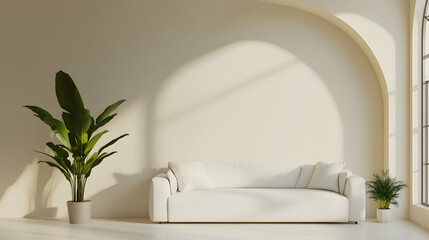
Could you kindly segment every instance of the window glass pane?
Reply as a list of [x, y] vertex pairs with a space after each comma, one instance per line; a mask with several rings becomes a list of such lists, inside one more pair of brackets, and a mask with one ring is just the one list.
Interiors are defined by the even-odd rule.
[[427, 31], [429, 21], [427, 20], [424, 21], [425, 25], [423, 27], [423, 56], [427, 55], [428, 53], [429, 55], [429, 39], [428, 34], [429, 36], [429, 31]]
[[429, 38], [426, 36], [424, 36], [424, 38], [423, 42], [424, 40], [423, 44], [424, 42], [423, 48], [424, 52], [423, 50], [423, 55], [424, 59], [427, 59], [428, 56], [426, 55], [429, 54]]
[[428, 125], [428, 114], [427, 107], [429, 103], [428, 93], [429, 86], [429, 82], [425, 84], [424, 83], [422, 87], [423, 93], [423, 100], [422, 105], [423, 103], [422, 110], [422, 125], [424, 126]]
[[422, 132], [423, 136], [422, 141], [423, 146], [422, 150], [422, 164], [424, 164], [428, 162], [428, 133], [429, 129], [428, 127], [424, 127]]
[[[424, 49], [423, 53], [424, 57], [426, 54], [429, 54], [429, 37], [428, 39], [427, 34], [429, 34], [427, 30], [425, 30], [424, 32], [423, 47], [423, 51]], [[427, 19], [426, 21], [426, 24], [428, 23]], [[425, 28], [429, 27], [426, 25]]]
[[428, 193], [427, 189], [428, 185], [428, 167], [429, 167], [428, 165], [424, 165], [423, 168], [422, 185], [423, 192], [422, 193], [422, 203], [428, 204]]
[[[429, 81], [429, 53], [425, 59], [424, 57], [423, 64], [423, 81]], [[428, 40], [429, 38], [429, 37], [427, 38]]]

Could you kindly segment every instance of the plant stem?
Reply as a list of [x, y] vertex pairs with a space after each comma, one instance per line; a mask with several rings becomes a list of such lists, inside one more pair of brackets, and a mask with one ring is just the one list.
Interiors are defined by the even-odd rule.
[[386, 200], [383, 200], [379, 199], [378, 201], [377, 199], [378, 208], [381, 209], [389, 209], [390, 205], [390, 202]]
[[77, 175], [75, 175], [74, 178], [74, 184], [73, 189], [74, 193], [73, 197], [73, 201], [77, 201]]
[[74, 178], [72, 174], [71, 177], [71, 178], [69, 182], [70, 182], [71, 192], [72, 196], [72, 200], [74, 200], [74, 183], [73, 185]]
[[78, 188], [77, 186], [78, 196], [77, 201], [79, 201], [79, 202], [84, 200], [84, 185], [83, 176], [81, 175], [79, 176], [78, 177]]

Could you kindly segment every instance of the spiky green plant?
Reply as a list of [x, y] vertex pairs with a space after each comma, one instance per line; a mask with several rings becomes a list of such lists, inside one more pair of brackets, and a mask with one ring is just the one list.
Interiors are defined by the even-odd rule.
[[379, 209], [389, 209], [391, 204], [397, 207], [399, 204], [397, 200], [400, 191], [407, 187], [405, 183], [389, 176], [389, 170], [384, 171], [382, 170], [380, 174], [374, 174], [373, 179], [367, 182], [369, 197], [377, 202]]
[[101, 137], [109, 131], [105, 130], [95, 134], [98, 130], [112, 120], [118, 114], [111, 114], [126, 100], [120, 100], [109, 106], [95, 119], [90, 115], [90, 111], [85, 108], [79, 92], [71, 77], [63, 71], [59, 71], [56, 75], [55, 82], [55, 89], [58, 102], [61, 108], [65, 110], [62, 114], [62, 121], [55, 119], [48, 111], [36, 106], [24, 106], [34, 112], [37, 117], [49, 126], [61, 144], [56, 144], [52, 142], [45, 143], [53, 153], [53, 156], [43, 152], [35, 151], [51, 158], [54, 161], [40, 161], [37, 163], [44, 163], [59, 170], [69, 182], [72, 190], [72, 200], [78, 202], [84, 201], [84, 195], [86, 182], [93, 169], [100, 164], [103, 160], [118, 152], [102, 152], [108, 147], [112, 145], [122, 138], [129, 134], [124, 134], [112, 140], [103, 146], [97, 151], [92, 150]]

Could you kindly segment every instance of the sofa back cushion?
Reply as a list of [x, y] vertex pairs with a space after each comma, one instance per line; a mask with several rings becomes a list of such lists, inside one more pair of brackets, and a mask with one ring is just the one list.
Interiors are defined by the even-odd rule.
[[299, 164], [284, 162], [205, 162], [203, 164], [208, 175], [214, 187], [251, 187], [294, 188], [297, 182], [301, 169], [301, 165]]
[[315, 166], [315, 164], [311, 164], [313, 165], [302, 165], [300, 173], [299, 178], [295, 187], [298, 188], [303, 188], [303, 189], [307, 188], [313, 174]]

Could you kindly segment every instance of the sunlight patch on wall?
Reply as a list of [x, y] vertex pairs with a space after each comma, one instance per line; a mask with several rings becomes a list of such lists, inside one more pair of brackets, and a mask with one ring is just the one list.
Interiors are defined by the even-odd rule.
[[[0, 212], [2, 212], [2, 217], [9, 217], [24, 216], [35, 209], [35, 203], [32, 196], [34, 196], [37, 190], [37, 185], [36, 181], [37, 177], [37, 161], [33, 161], [33, 163], [26, 166], [21, 175], [17, 179], [17, 181], [6, 190], [0, 202]], [[19, 209], [13, 208], [13, 206], [26, 206]]]
[[241, 41], [229, 45], [208, 53], [186, 64], [177, 70], [170, 76], [168, 81], [164, 85], [159, 94], [157, 113], [157, 121], [165, 122], [172, 118], [196, 107], [203, 102], [207, 102], [211, 99], [218, 98], [232, 90], [239, 90], [243, 84], [247, 84], [250, 81], [257, 81], [278, 73], [282, 71], [295, 62], [295, 56], [287, 52], [283, 49], [275, 45], [269, 43], [257, 41]]
[[157, 161], [165, 164], [169, 161], [273, 161], [314, 162], [316, 158], [321, 161], [343, 161], [343, 140], [342, 121], [333, 97], [321, 79], [311, 68], [287, 51], [270, 43], [258, 41], [240, 41], [216, 50], [196, 59], [182, 67], [170, 77], [160, 92], [155, 111], [155, 150]]

